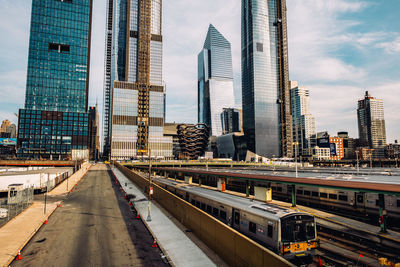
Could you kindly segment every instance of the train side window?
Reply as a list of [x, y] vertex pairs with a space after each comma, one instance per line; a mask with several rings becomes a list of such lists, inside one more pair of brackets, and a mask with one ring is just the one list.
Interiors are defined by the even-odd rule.
[[275, 191], [277, 190], [277, 187], [273, 186], [272, 185], [272, 190]]
[[239, 212], [235, 212], [234, 217], [234, 223], [238, 225], [240, 224], [240, 213]]
[[212, 212], [212, 207], [209, 205], [207, 205], [207, 213], [211, 214]]
[[206, 204], [205, 203], [201, 203], [201, 208], [204, 212], [206, 209]]
[[317, 197], [319, 196], [319, 192], [312, 191], [312, 196]]
[[400, 207], [400, 199], [397, 199], [397, 207]]
[[357, 203], [363, 203], [364, 201], [364, 196], [362, 195], [357, 195]]
[[198, 201], [196, 201], [196, 207], [200, 208], [200, 202]]
[[309, 191], [304, 190], [304, 195], [310, 196], [311, 192]]
[[253, 233], [256, 233], [256, 224], [252, 222], [249, 222], [249, 231]]
[[347, 195], [339, 195], [339, 200], [344, 201], [348, 201], [348, 199]]
[[219, 213], [219, 212], [218, 208], [213, 208], [213, 215], [217, 217]]
[[220, 212], [220, 218], [224, 220], [226, 220], [226, 212], [222, 210]]
[[337, 199], [337, 194], [329, 194], [329, 199]]
[[380, 206], [379, 199], [377, 199], [376, 202], [376, 206]]
[[195, 206], [195, 200], [193, 198], [191, 201], [191, 204]]
[[322, 193], [321, 191], [320, 196], [322, 198], [327, 198], [327, 193]]
[[273, 236], [273, 226], [272, 225], [268, 225], [268, 237], [272, 238]]
[[303, 190], [299, 190], [298, 188], [297, 193], [298, 194], [303, 194]]
[[277, 191], [280, 192], [282, 192], [282, 187], [277, 187]]

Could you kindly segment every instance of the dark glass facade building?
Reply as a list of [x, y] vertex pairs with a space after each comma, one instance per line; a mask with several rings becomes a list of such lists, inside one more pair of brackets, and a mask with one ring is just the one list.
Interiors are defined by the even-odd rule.
[[224, 108], [222, 113], [221, 114], [222, 130], [222, 134], [234, 133], [235, 132], [242, 132], [242, 114], [241, 110], [233, 108]]
[[286, 7], [286, 0], [242, 0], [242, 39], [242, 96], [243, 118], [243, 127], [247, 142], [248, 149], [256, 154], [267, 157], [279, 156], [292, 157], [292, 129], [290, 105], [290, 90], [289, 85]]
[[25, 109], [20, 109], [19, 116], [18, 156], [29, 158], [46, 158], [53, 157], [66, 158], [70, 157], [72, 149], [88, 149], [88, 100], [91, 26], [92, 10], [92, 0], [33, 0], [32, 6], [28, 66], [25, 105]]

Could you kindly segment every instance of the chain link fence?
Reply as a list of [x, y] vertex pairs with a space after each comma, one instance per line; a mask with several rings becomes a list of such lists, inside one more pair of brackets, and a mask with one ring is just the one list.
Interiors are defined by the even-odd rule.
[[33, 187], [31, 188], [27, 188], [20, 190], [14, 190], [10, 189], [8, 194], [8, 198], [0, 199], [0, 227], [6, 223], [19, 214], [33, 203], [34, 195], [34, 191]]

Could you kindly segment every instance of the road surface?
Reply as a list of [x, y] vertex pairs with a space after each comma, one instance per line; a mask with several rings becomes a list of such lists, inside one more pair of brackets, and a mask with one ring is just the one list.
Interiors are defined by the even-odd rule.
[[123, 194], [112, 180], [110, 172], [104, 164], [96, 164], [83, 178], [76, 188], [63, 203], [61, 208], [57, 209], [50, 218], [48, 224], [43, 226], [40, 230], [21, 252], [24, 260], [12, 262], [12, 266], [168, 266], [162, 259], [162, 254], [160, 250], [152, 247], [153, 239], [141, 220], [137, 220], [129, 208]]

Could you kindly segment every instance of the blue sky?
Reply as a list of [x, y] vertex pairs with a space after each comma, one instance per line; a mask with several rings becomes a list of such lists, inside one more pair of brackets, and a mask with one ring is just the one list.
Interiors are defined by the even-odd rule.
[[[357, 101], [363, 97], [365, 89], [369, 91], [373, 96], [384, 100], [387, 137], [388, 143], [400, 138], [400, 41], [399, 0], [287, 0], [288, 16], [290, 79], [298, 81], [300, 85], [310, 89], [311, 96], [310, 105], [311, 111], [316, 117], [317, 131], [327, 130], [333, 135], [342, 130], [349, 131], [352, 137], [358, 137], [356, 111]], [[188, 122], [195, 122], [197, 118], [197, 55], [203, 45], [209, 24], [212, 23], [232, 44], [235, 84], [236, 102], [239, 107], [241, 100], [240, 67], [240, 0], [170, 0], [163, 1], [164, 67], [164, 78], [167, 88], [167, 121]], [[14, 113], [24, 106], [31, 0], [0, 0], [0, 52], [0, 120], [7, 119], [17, 122]], [[93, 34], [89, 104], [94, 105], [97, 101], [102, 108], [103, 84], [105, 8], [107, 0], [94, 0]]]

